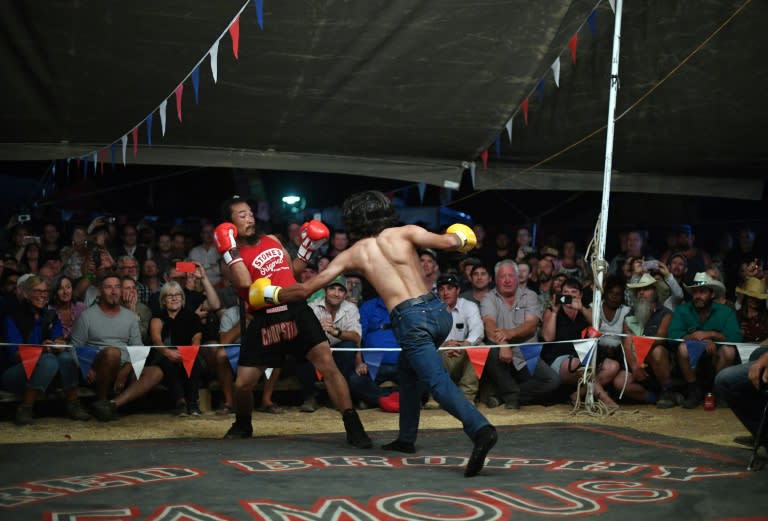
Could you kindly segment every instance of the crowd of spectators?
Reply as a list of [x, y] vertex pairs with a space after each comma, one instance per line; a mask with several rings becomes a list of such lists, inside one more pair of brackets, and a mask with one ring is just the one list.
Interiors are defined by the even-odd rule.
[[[576, 385], [583, 368], [573, 343], [592, 322], [592, 313], [599, 304], [601, 320], [594, 395], [612, 410], [628, 400], [666, 407], [697, 408], [719, 372], [741, 362], [736, 343], [764, 343], [768, 338], [768, 290], [754, 231], [743, 226], [733, 238], [725, 235], [712, 255], [695, 245], [693, 231], [688, 225], [670, 227], [664, 252], [651, 252], [646, 231], [633, 229], [618, 235], [618, 252], [609, 259], [600, 303], [595, 303], [592, 267], [583, 259], [579, 241], [552, 237], [538, 245], [525, 225], [488, 237], [482, 225], [475, 225], [479, 248], [464, 256], [428, 250], [418, 252], [426, 285], [445, 303], [455, 322], [442, 352], [442, 361], [467, 398], [474, 402], [515, 411], [526, 405], [578, 401], [587, 390]], [[233, 412], [233, 361], [242, 326], [247, 323], [213, 241], [213, 223], [204, 221], [162, 229], [145, 220], [134, 225], [102, 216], [85, 225], [11, 220], [1, 243], [0, 278], [3, 349], [0, 355], [0, 385], [20, 398], [14, 421], [21, 426], [34, 422], [34, 401], [55, 388], [64, 391], [66, 415], [74, 420], [116, 420], [120, 409], [163, 385], [173, 415], [200, 416], [199, 391], [210, 382], [217, 382], [221, 397], [216, 412], [223, 415]], [[397, 348], [384, 304], [357, 273], [347, 273], [308, 299], [332, 347], [336, 364], [348, 380], [354, 402], [358, 408], [378, 407], [389, 412], [398, 410], [397, 350], [375, 353], [375, 348]], [[301, 411], [311, 413], [324, 403], [323, 387], [311, 365], [294, 367], [302, 392]], [[317, 252], [299, 278], [305, 281], [323, 270], [350, 242], [343, 230], [335, 230], [324, 250]], [[286, 372], [275, 366], [263, 387], [260, 411], [275, 414], [285, 412], [272, 396], [277, 382]], [[39, 361], [29, 379], [24, 372], [18, 345], [43, 345]], [[280, 235], [290, 255], [297, 255], [300, 224], [291, 222]], [[490, 344], [483, 374], [479, 379], [469, 349]], [[531, 366], [517, 344], [544, 344], [537, 362]], [[81, 372], [74, 346], [95, 350], [88, 371]], [[653, 344], [642, 362], [632, 339], [636, 336], [653, 337]], [[705, 343], [699, 363], [692, 363], [687, 339]], [[140, 377], [136, 379], [131, 354], [138, 349], [145, 359]], [[77, 389], [84, 386], [92, 388], [96, 400], [82, 405]], [[185, 359], [185, 346], [202, 346], [192, 360]]]

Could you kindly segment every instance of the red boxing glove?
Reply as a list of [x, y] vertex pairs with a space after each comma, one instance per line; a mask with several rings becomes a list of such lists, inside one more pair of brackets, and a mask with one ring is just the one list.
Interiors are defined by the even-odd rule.
[[313, 252], [326, 243], [329, 237], [330, 233], [326, 225], [320, 221], [314, 219], [303, 224], [300, 230], [301, 243], [299, 247], [297, 257], [308, 262]]
[[217, 226], [214, 231], [214, 240], [218, 251], [222, 256], [229, 267], [238, 262], [242, 262], [236, 241], [237, 233], [237, 229], [235, 225], [229, 222], [225, 222]]

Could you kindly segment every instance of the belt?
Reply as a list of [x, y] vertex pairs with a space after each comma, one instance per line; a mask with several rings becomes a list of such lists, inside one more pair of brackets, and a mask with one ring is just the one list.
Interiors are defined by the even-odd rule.
[[438, 298], [432, 293], [430, 292], [423, 295], [405, 300], [393, 308], [393, 311], [397, 311], [400, 312], [417, 305], [425, 304]]

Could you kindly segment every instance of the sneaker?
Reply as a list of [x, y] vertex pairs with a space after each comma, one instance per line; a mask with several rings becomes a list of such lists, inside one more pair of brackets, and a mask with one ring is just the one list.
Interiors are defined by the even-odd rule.
[[202, 412], [197, 402], [193, 402], [187, 405], [187, 413], [191, 416], [195, 417], [199, 417], [202, 416]]
[[415, 444], [410, 442], [406, 442], [402, 441], [399, 438], [391, 442], [382, 446], [382, 449], [390, 451], [396, 451], [410, 454], [415, 453]]
[[244, 427], [237, 422], [234, 422], [225, 435], [223, 439], [240, 439], [251, 438], [253, 434], [253, 430], [251, 426]]
[[185, 417], [189, 415], [188, 410], [187, 404], [184, 402], [181, 402], [177, 403], [172, 412], [173, 415], [177, 417]]
[[83, 408], [79, 400], [72, 400], [66, 402], [65, 408], [67, 417], [73, 420], [80, 421], [87, 421], [92, 418], [90, 414]]
[[31, 406], [20, 405], [17, 410], [14, 420], [14, 423], [18, 426], [24, 426], [32, 424], [34, 422], [33, 407]]
[[488, 398], [486, 403], [487, 403], [488, 408], [496, 408], [502, 405], [502, 401], [498, 398], [494, 396], [492, 396]]
[[100, 421], [106, 422], [117, 420], [117, 407], [113, 400], [99, 400], [92, 403], [93, 416]]
[[486, 425], [479, 430], [475, 437], [473, 450], [470, 456], [464, 473], [465, 477], [472, 477], [479, 473], [485, 464], [486, 457], [491, 448], [496, 444], [498, 437], [496, 430], [492, 425]]
[[304, 401], [300, 408], [300, 412], [311, 413], [316, 412], [319, 407], [318, 403], [315, 397], [311, 397]]
[[364, 449], [371, 448], [373, 444], [370, 438], [367, 434], [362, 424], [356, 411], [350, 408], [344, 411], [342, 416], [347, 436], [347, 442], [355, 447]]
[[676, 394], [671, 391], [663, 391], [660, 396], [656, 403], [656, 407], [660, 409], [667, 409], [672, 408], [678, 405], [677, 400]]

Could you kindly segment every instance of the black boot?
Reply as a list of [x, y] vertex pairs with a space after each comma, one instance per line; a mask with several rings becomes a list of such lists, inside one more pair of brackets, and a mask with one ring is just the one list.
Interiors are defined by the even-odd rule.
[[354, 409], [351, 408], [344, 411], [342, 416], [347, 436], [347, 442], [352, 445], [358, 448], [372, 448], [372, 441], [366, 433], [357, 413]]
[[382, 449], [392, 451], [396, 451], [410, 454], [415, 453], [415, 444], [413, 443], [401, 441], [399, 438], [389, 443], [382, 446]]
[[486, 457], [491, 448], [495, 445], [498, 439], [496, 429], [491, 425], [486, 425], [479, 430], [476, 435], [474, 441], [474, 446], [465, 470], [465, 477], [472, 477], [479, 473], [485, 464]]

